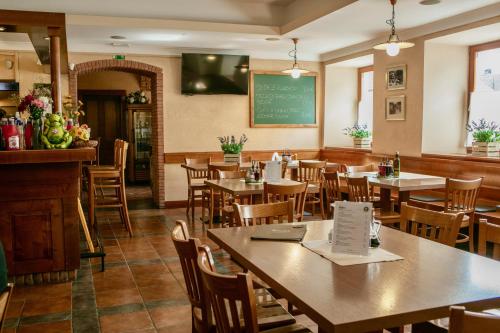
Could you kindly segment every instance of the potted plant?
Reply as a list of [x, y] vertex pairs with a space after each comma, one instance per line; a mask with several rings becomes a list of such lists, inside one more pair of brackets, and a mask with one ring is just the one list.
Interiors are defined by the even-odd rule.
[[353, 138], [354, 147], [357, 148], [371, 148], [371, 133], [368, 129], [368, 126], [365, 124], [362, 125], [356, 124], [354, 126], [343, 129], [345, 135], [347, 135]]
[[499, 157], [500, 134], [500, 130], [498, 126], [495, 122], [489, 122], [482, 118], [477, 122], [473, 121], [467, 125], [467, 131], [471, 132], [474, 140], [472, 144], [472, 154], [476, 156], [480, 156]]
[[239, 163], [242, 149], [247, 140], [246, 134], [243, 134], [237, 142], [234, 135], [230, 136], [218, 137], [221, 145], [221, 148], [224, 154], [224, 162], [228, 162]]

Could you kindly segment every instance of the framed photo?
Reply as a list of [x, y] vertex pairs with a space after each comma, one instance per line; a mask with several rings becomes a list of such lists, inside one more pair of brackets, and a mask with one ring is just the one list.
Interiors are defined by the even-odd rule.
[[398, 96], [388, 96], [386, 99], [386, 117], [385, 115], [386, 120], [405, 120], [406, 116], [406, 114], [405, 95], [402, 95]]
[[392, 67], [386, 69], [386, 86], [388, 90], [393, 90], [406, 89], [407, 76], [407, 72], [406, 65], [401, 65]]

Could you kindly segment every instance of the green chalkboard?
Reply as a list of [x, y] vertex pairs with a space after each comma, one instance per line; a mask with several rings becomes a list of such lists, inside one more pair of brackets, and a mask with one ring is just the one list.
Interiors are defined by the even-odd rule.
[[316, 103], [316, 74], [303, 75], [296, 80], [289, 75], [283, 75], [282, 73], [256, 72], [252, 72], [251, 77], [251, 110], [250, 121], [252, 127], [316, 127], [317, 122]]

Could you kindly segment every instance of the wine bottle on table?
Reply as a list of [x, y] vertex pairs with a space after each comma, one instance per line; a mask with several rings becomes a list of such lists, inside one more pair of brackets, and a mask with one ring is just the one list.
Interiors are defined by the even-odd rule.
[[396, 152], [395, 158], [393, 163], [394, 169], [394, 177], [395, 177], [399, 178], [400, 174], [401, 163], [400, 160], [399, 152]]

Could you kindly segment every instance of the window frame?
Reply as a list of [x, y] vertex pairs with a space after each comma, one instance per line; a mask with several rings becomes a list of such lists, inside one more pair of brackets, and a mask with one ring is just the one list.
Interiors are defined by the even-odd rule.
[[358, 104], [361, 100], [362, 96], [362, 77], [363, 73], [367, 72], [374, 71], [374, 66], [372, 65], [368, 65], [370, 66], [359, 67], [358, 70], [358, 75], [357, 94], [357, 98]]
[[477, 53], [483, 51], [500, 48], [500, 40], [495, 40], [497, 41], [493, 41], [485, 43], [469, 46], [469, 65], [468, 82], [469, 102], [470, 104], [470, 94], [474, 91], [475, 87], [476, 80], [475, 76], [476, 68], [476, 63]]

